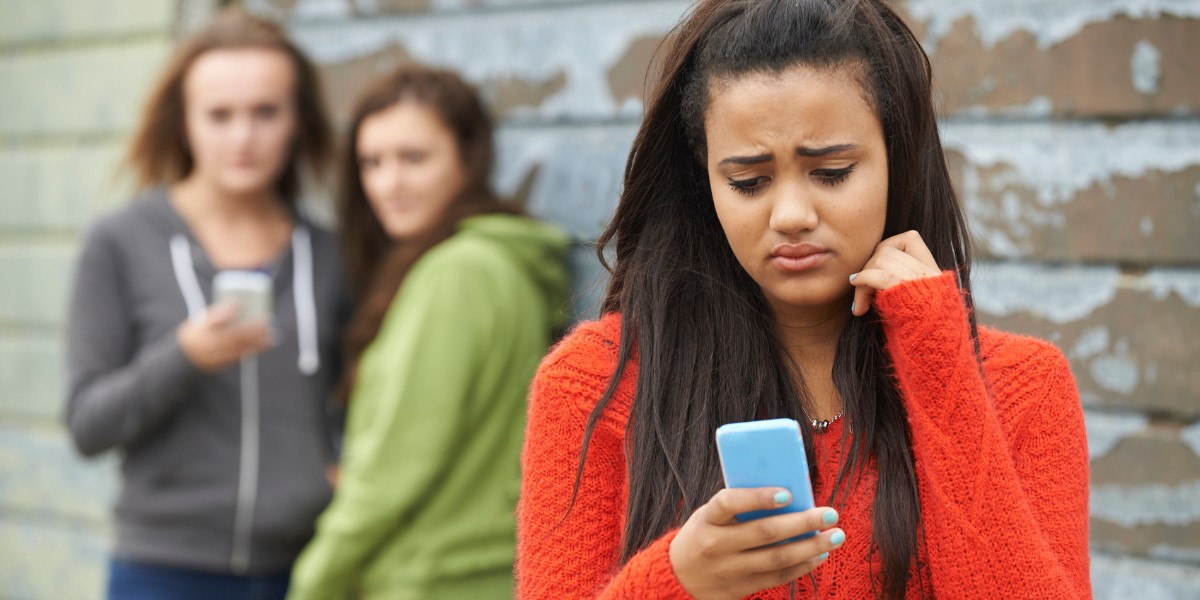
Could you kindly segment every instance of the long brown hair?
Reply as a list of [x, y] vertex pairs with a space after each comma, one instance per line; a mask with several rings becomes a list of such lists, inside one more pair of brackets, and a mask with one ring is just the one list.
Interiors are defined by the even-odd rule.
[[[500, 203], [489, 183], [493, 161], [493, 141], [492, 124], [476, 91], [454, 72], [411, 64], [401, 66], [393, 73], [375, 81], [366, 88], [356, 103], [343, 145], [340, 160], [341, 188], [338, 197], [340, 237], [352, 287], [359, 306], [347, 329], [344, 347], [346, 367], [339, 391], [342, 402], [348, 401], [356, 377], [359, 357], [376, 336], [392, 300], [412, 265], [427, 251], [454, 234], [460, 221], [469, 216], [487, 213], [521, 214], [515, 206]], [[365, 119], [404, 102], [419, 103], [432, 109], [455, 136], [466, 179], [458, 196], [433, 228], [415, 239], [395, 243], [389, 238], [368, 202], [362, 183], [356, 150], [360, 128]]]
[[[789, 416], [803, 422], [802, 407], [809, 407], [809, 391], [785, 352], [764, 294], [735, 259], [716, 216], [703, 156], [705, 115], [712, 78], [731, 81], [750, 73], [779, 73], [795, 65], [838, 70], [858, 79], [881, 120], [887, 151], [889, 184], [884, 237], [914, 229], [924, 238], [939, 265], [956, 269], [970, 310], [970, 252], [965, 222], [948, 174], [932, 105], [930, 64], [917, 40], [899, 17], [880, 0], [702, 0], [660, 48], [661, 73], [652, 86], [626, 168], [623, 192], [613, 220], [599, 239], [600, 251], [615, 240], [615, 264], [603, 310], [622, 313], [618, 365], [612, 380], [587, 421], [577, 474], [581, 472], [591, 436], [634, 352], [639, 358], [637, 385], [627, 432], [628, 490], [622, 562], [683, 521], [723, 486], [712, 432], [723, 423]], [[835, 350], [833, 377], [854, 436], [828, 502], [843, 499], [873, 458], [878, 470], [871, 549], [882, 557], [881, 597], [902, 598], [912, 575], [922, 576], [915, 559], [919, 548], [920, 510], [910, 434], [877, 314], [849, 320]], [[805, 429], [805, 443], [812, 457], [812, 437]], [[974, 316], [969, 325], [977, 340]]]
[[295, 203], [301, 187], [301, 166], [308, 166], [314, 176], [322, 176], [333, 153], [332, 136], [324, 105], [318, 72], [306, 55], [292, 42], [278, 25], [238, 8], [227, 8], [218, 13], [212, 23], [183, 40], [176, 48], [167, 65], [153, 86], [143, 108], [141, 120], [132, 137], [124, 165], [136, 173], [138, 188], [174, 183], [190, 175], [194, 167], [193, 157], [188, 148], [185, 115], [184, 81], [191, 66], [202, 54], [219, 49], [267, 49], [280, 51], [289, 56], [295, 71], [295, 97], [297, 116], [297, 133], [292, 155], [279, 179], [277, 190], [282, 200], [291, 206]]

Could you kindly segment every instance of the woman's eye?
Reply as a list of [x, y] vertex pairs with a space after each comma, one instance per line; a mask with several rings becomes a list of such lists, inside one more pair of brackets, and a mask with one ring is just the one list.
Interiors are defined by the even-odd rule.
[[220, 108], [222, 109], [213, 109], [209, 111], [209, 116], [211, 120], [217, 123], [223, 123], [229, 120], [231, 116], [231, 110]]
[[835, 186], [843, 182], [851, 174], [857, 163], [856, 163], [840, 169], [822, 169], [813, 171], [813, 175], [817, 177], [819, 182], [825, 185]]
[[262, 119], [268, 119], [272, 118], [278, 114], [279, 110], [276, 106], [267, 105], [258, 107], [255, 110], [255, 115]]
[[358, 164], [361, 171], [365, 171], [377, 167], [379, 164], [379, 158], [374, 156], [360, 156], [358, 159]]
[[423, 151], [415, 151], [411, 150], [401, 152], [400, 157], [402, 161], [412, 164], [422, 163], [427, 157], [428, 153]]
[[760, 176], [753, 178], [738, 180], [730, 178], [729, 181], [731, 188], [740, 193], [747, 195], [752, 195], [763, 185], [770, 179], [764, 176]]

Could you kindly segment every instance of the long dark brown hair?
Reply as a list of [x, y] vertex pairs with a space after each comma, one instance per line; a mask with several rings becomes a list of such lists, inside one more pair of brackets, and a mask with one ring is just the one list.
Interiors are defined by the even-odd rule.
[[[469, 216], [488, 213], [521, 214], [514, 205], [501, 203], [489, 184], [493, 160], [493, 141], [492, 124], [477, 91], [454, 72], [407, 63], [368, 86], [357, 101], [348, 128], [340, 160], [341, 187], [338, 196], [340, 235], [351, 284], [359, 306], [347, 329], [344, 346], [346, 365], [338, 396], [347, 402], [356, 377], [359, 357], [376, 336], [392, 300], [412, 265], [427, 251], [454, 234], [460, 221]], [[362, 183], [356, 150], [361, 126], [365, 119], [404, 102], [418, 103], [431, 109], [454, 135], [466, 179], [458, 196], [431, 230], [413, 239], [397, 242], [391, 240], [369, 204]]]
[[[636, 391], [626, 436], [628, 495], [622, 562], [683, 521], [723, 486], [712, 432], [723, 423], [782, 417], [800, 420], [810, 401], [802, 376], [785, 351], [764, 294], [734, 258], [716, 215], [704, 161], [704, 118], [714, 77], [730, 83], [747, 74], [778, 74], [793, 66], [838, 70], [858, 80], [881, 120], [887, 150], [889, 182], [884, 237], [915, 229], [927, 243], [940, 267], [956, 269], [970, 309], [970, 249], [966, 226], [946, 166], [932, 103], [930, 65], [916, 38], [896, 14], [880, 0], [702, 0], [671, 34], [659, 51], [660, 75], [650, 85], [644, 118], [626, 166], [623, 192], [613, 220], [599, 239], [601, 261], [604, 248], [615, 241], [615, 263], [603, 310], [622, 314], [617, 372], [588, 419], [579, 470], [596, 424], [635, 352], [639, 362]], [[879, 470], [874, 505], [872, 550], [882, 557], [880, 598], [902, 598], [917, 566], [920, 511], [910, 435], [879, 318], [873, 313], [849, 320], [840, 336], [834, 356], [833, 379], [854, 434], [828, 503], [842, 500], [873, 458]], [[805, 430], [805, 443], [812, 457], [812, 435]], [[811, 471], [814, 479], [833, 475]]]
[[289, 206], [294, 205], [301, 187], [302, 167], [308, 167], [317, 178], [323, 175], [333, 154], [333, 139], [323, 100], [318, 72], [306, 55], [292, 42], [277, 24], [251, 14], [240, 8], [226, 8], [221, 11], [210, 24], [180, 42], [161, 74], [154, 84], [141, 113], [142, 117], [132, 137], [124, 165], [136, 174], [138, 188], [174, 183], [189, 176], [194, 168], [194, 159], [188, 148], [185, 115], [184, 81], [190, 68], [200, 56], [210, 51], [247, 48], [277, 50], [288, 56], [294, 68], [297, 129], [292, 154], [278, 180], [277, 189], [281, 199]]

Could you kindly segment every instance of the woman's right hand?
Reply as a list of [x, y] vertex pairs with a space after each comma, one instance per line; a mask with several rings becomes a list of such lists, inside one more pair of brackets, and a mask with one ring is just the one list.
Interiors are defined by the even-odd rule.
[[262, 352], [276, 343], [266, 323], [261, 320], [238, 322], [238, 307], [231, 303], [215, 304], [198, 317], [187, 320], [177, 328], [177, 339], [185, 355], [196, 367], [205, 372], [216, 371], [237, 361], [245, 355]]
[[[690, 516], [670, 545], [669, 556], [671, 565], [680, 584], [697, 600], [738, 598], [792, 581], [810, 572], [826, 560], [829, 552], [845, 542], [844, 531], [831, 527], [837, 523], [837, 513], [832, 508], [820, 507], [797, 513], [789, 513], [743, 522], [736, 521], [735, 515], [751, 511], [775, 509], [791, 502], [790, 493], [781, 488], [727, 488], [721, 490]], [[810, 531], [819, 531], [814, 537], [775, 546], [769, 545]]]

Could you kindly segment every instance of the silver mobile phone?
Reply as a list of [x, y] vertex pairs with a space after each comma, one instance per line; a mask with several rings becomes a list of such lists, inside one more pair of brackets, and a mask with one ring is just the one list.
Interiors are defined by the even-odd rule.
[[214, 278], [213, 283], [214, 300], [218, 303], [232, 300], [238, 307], [238, 320], [243, 321], [260, 319], [268, 322], [272, 317], [272, 281], [269, 275], [258, 271], [228, 270], [219, 272]]

